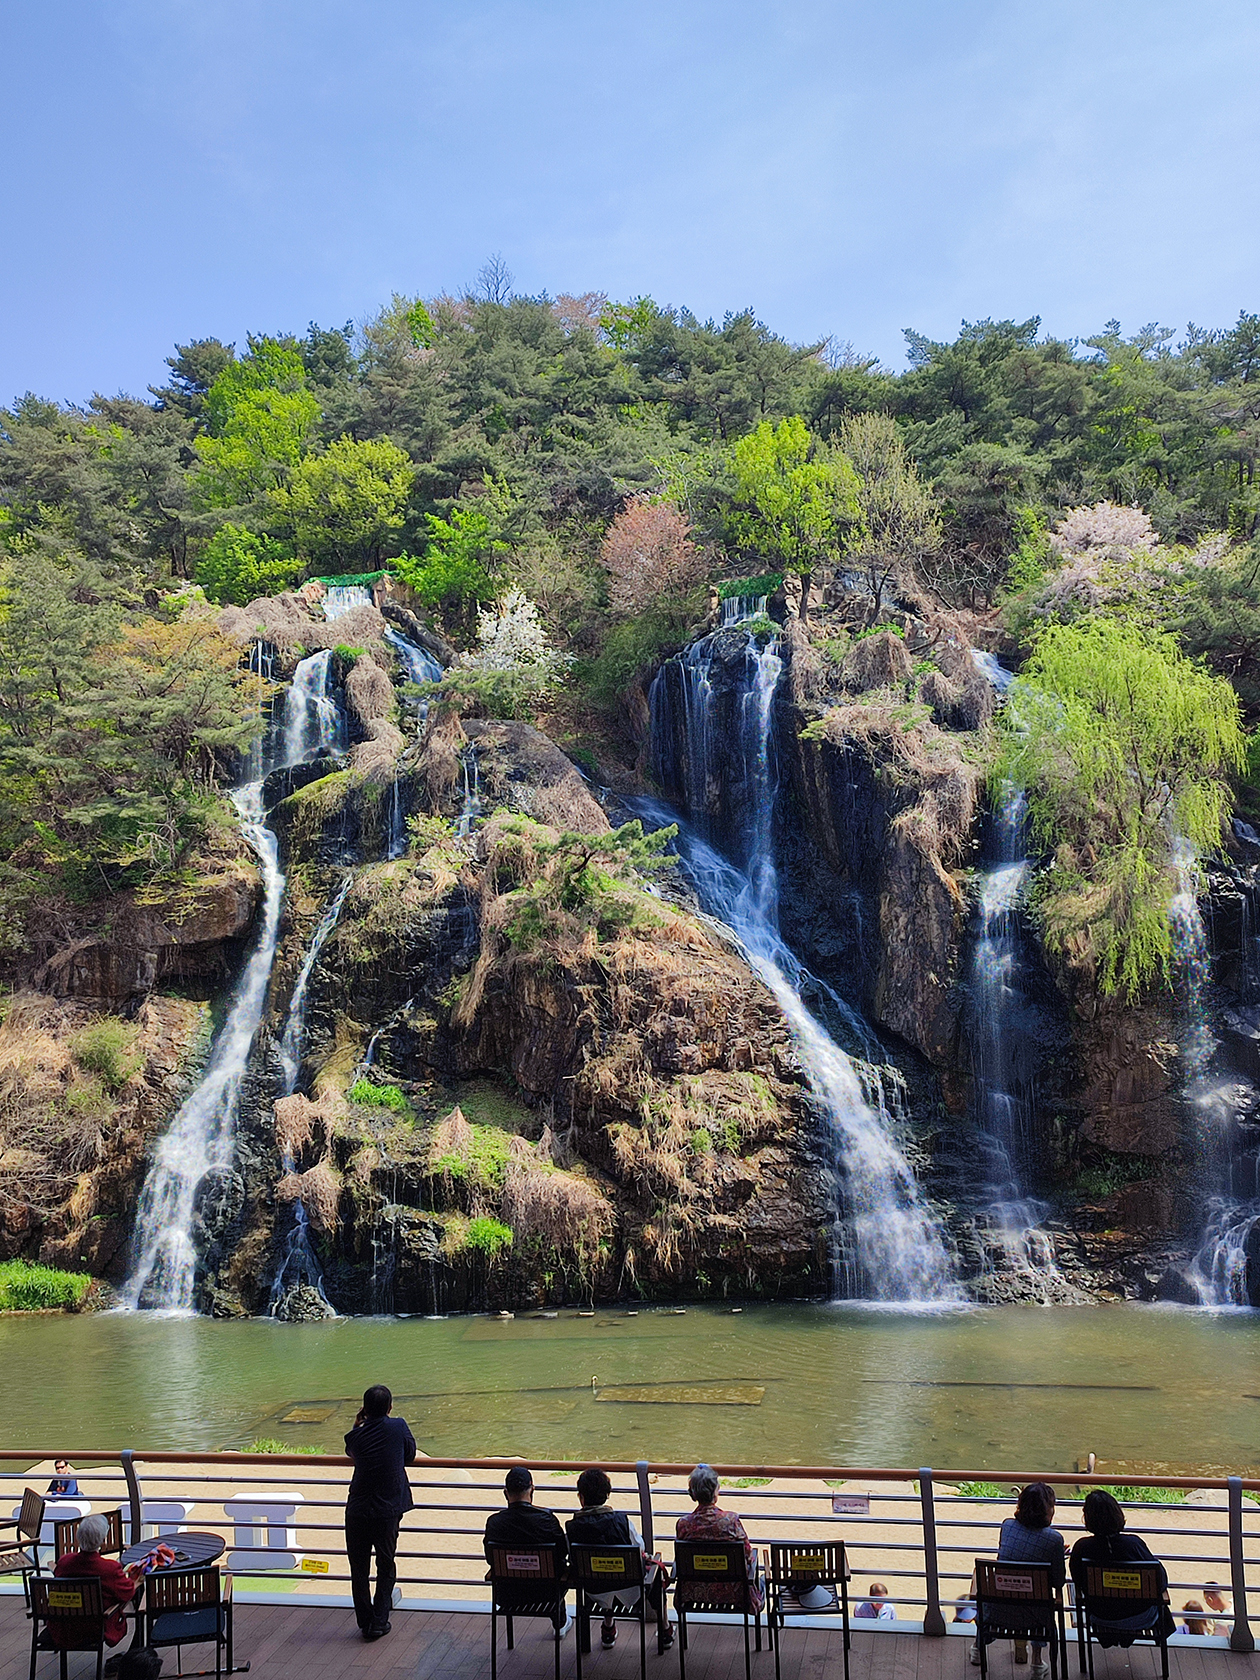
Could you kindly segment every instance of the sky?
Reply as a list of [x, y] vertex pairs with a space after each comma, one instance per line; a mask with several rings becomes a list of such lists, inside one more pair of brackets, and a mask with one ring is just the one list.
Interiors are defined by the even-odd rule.
[[643, 294], [714, 319], [745, 306], [793, 341], [832, 336], [901, 367], [904, 327], [950, 339], [963, 319], [1041, 316], [1046, 331], [1083, 338], [1114, 317], [1130, 332], [1148, 323], [1223, 325], [1260, 306], [1260, 6], [1249, 0], [513, 0], [5, 0], [0, 7], [0, 101], [6, 138], [0, 270], [0, 404], [27, 390], [68, 402], [162, 382], [174, 343], [366, 320], [396, 291], [427, 296], [469, 285], [490, 256], [501, 255], [521, 292]]

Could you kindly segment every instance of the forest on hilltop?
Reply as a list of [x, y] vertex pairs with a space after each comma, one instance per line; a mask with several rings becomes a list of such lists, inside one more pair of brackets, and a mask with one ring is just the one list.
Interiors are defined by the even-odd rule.
[[[466, 709], [520, 716], [547, 704], [565, 709], [568, 746], [615, 713], [627, 684], [695, 630], [714, 582], [799, 574], [842, 561], [859, 581], [846, 642], [894, 624], [896, 609], [995, 627], [1025, 667], [1025, 722], [991, 762], [1027, 787], [1049, 870], [1039, 908], [1048, 939], [1095, 966], [1104, 989], [1135, 991], [1167, 971], [1174, 834], [1211, 851], [1232, 798], [1252, 807], [1250, 730], [1260, 715], [1260, 316], [1243, 313], [1229, 329], [1105, 328], [1080, 342], [1042, 336], [1039, 320], [967, 322], [949, 344], [907, 331], [908, 369], [894, 373], [842, 343], [791, 344], [743, 309], [718, 324], [644, 298], [519, 296], [495, 263], [465, 296], [397, 297], [362, 326], [251, 336], [243, 349], [208, 337], [176, 348], [168, 382], [144, 398], [97, 395], [73, 408], [28, 393], [0, 415], [0, 941], [9, 963], [64, 938], [58, 910], [173, 876], [228, 842], [234, 823], [220, 791], [250, 737], [265, 689], [210, 610], [295, 588], [308, 578], [391, 572], [466, 660], [449, 680]], [[930, 675], [930, 651], [903, 698]]]

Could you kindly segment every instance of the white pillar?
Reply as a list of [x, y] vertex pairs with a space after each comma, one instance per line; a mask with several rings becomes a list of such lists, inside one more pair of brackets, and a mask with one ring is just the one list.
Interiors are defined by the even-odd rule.
[[228, 1567], [235, 1572], [296, 1569], [300, 1561], [296, 1536], [296, 1511], [305, 1499], [299, 1491], [273, 1490], [263, 1497], [249, 1493], [236, 1494], [224, 1501], [224, 1512], [234, 1525], [234, 1550], [229, 1554]]

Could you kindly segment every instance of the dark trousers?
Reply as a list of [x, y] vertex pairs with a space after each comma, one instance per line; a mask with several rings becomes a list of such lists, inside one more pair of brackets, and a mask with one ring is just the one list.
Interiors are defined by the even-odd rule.
[[[400, 1516], [378, 1512], [370, 1507], [347, 1505], [345, 1516], [346, 1548], [350, 1571], [355, 1616], [361, 1630], [390, 1621], [393, 1591], [396, 1579], [395, 1557], [400, 1521]], [[370, 1577], [373, 1550], [376, 1556], [376, 1590], [373, 1598]]]

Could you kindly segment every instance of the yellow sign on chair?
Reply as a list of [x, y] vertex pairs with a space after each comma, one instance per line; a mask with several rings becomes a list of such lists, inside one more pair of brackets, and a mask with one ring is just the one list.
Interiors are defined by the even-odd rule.
[[593, 1573], [615, 1574], [622, 1575], [625, 1571], [625, 1562], [620, 1556], [592, 1556], [589, 1560], [589, 1566]]
[[793, 1553], [791, 1560], [791, 1568], [793, 1572], [807, 1571], [818, 1572], [825, 1568], [825, 1558], [823, 1553]]
[[83, 1608], [83, 1597], [81, 1591], [54, 1587], [49, 1589], [47, 1597], [49, 1608], [80, 1610]]
[[698, 1571], [725, 1571], [728, 1565], [728, 1560], [725, 1554], [695, 1554], [692, 1559], [692, 1567]]
[[1140, 1573], [1105, 1569], [1101, 1572], [1104, 1591], [1139, 1591], [1141, 1587], [1141, 1578]]

